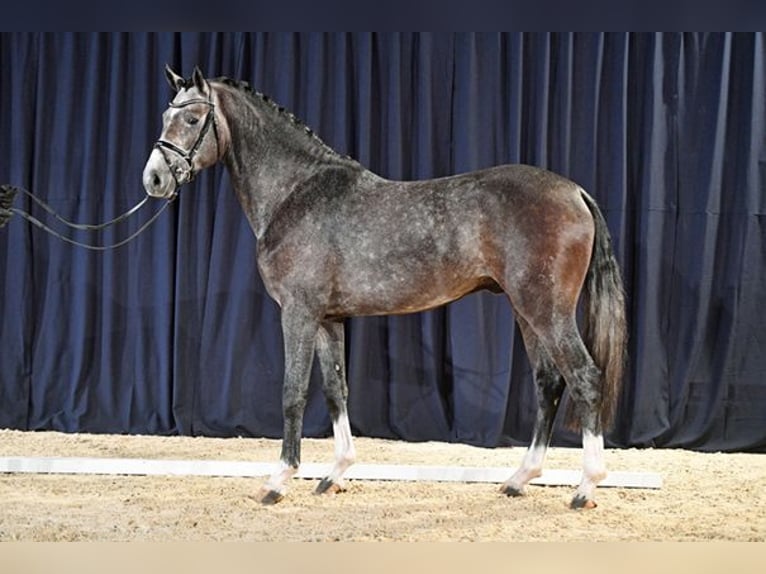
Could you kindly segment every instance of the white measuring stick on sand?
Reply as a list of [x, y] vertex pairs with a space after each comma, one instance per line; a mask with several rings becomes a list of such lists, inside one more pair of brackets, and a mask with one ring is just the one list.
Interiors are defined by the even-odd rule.
[[[275, 463], [257, 462], [201, 460], [163, 460], [118, 458], [49, 457], [0, 457], [0, 472], [12, 473], [135, 475], [262, 477], [271, 475]], [[437, 466], [380, 464], [356, 464], [348, 469], [344, 477], [348, 479], [410, 481], [502, 483], [511, 475], [512, 469], [503, 467]], [[662, 487], [662, 479], [659, 474], [649, 472], [611, 471], [599, 486], [610, 487], [657, 489]], [[532, 480], [530, 484], [553, 486], [573, 486], [579, 484], [582, 471], [550, 469], [544, 471], [542, 477]], [[303, 463], [296, 477], [310, 479], [320, 479], [328, 474], [331, 464]]]

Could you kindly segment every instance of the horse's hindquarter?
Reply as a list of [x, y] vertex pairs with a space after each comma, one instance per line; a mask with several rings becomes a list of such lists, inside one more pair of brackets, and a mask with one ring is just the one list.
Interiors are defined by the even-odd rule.
[[553, 174], [525, 166], [503, 166], [440, 179], [407, 182], [391, 181], [364, 174], [345, 189], [313, 190], [323, 197], [314, 203], [310, 214], [304, 217], [286, 233], [279, 248], [282, 271], [278, 273], [279, 290], [314, 299], [309, 303], [325, 316], [335, 317], [415, 312], [439, 306], [483, 287], [494, 289], [500, 284], [508, 290], [507, 269], [528, 269], [531, 253], [550, 241], [551, 228], [580, 215], [567, 213], [567, 199], [551, 187], [578, 187]]

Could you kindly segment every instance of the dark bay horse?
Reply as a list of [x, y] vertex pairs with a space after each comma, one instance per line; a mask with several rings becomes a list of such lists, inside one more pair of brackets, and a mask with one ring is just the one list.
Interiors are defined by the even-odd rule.
[[[164, 113], [162, 133], [144, 168], [143, 181], [149, 196], [169, 198], [200, 170], [222, 161], [230, 173], [232, 185], [257, 238], [257, 260], [265, 287], [280, 307], [286, 360], [283, 395], [284, 431], [280, 464], [259, 495], [263, 503], [278, 503], [299, 466], [302, 423], [313, 356], [318, 354], [335, 439], [335, 465], [317, 487], [317, 493], [341, 491], [343, 474], [356, 458], [348, 418], [344, 355], [344, 317], [410, 313], [434, 308], [483, 288], [508, 295], [534, 371], [539, 406], [532, 440], [520, 468], [500, 488], [505, 495], [522, 495], [528, 482], [541, 474], [557, 408], [566, 387], [570, 395], [567, 423], [582, 430], [584, 459], [582, 480], [570, 504], [574, 508], [592, 508], [595, 488], [605, 476], [603, 431], [610, 423], [622, 378], [626, 333], [623, 287], [605, 220], [593, 199], [577, 184], [551, 172], [525, 165], [506, 165], [439, 179], [403, 182], [384, 179], [331, 149], [291, 114], [245, 84], [227, 78], [205, 79], [197, 67], [187, 80], [166, 67], [166, 75], [176, 95]], [[584, 341], [577, 328], [576, 308], [583, 292]]]

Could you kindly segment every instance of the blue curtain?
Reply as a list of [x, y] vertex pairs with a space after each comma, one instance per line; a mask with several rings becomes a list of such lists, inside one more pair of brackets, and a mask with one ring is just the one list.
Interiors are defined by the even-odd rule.
[[[607, 218], [627, 284], [631, 358], [610, 445], [677, 447], [711, 450], [766, 450], [766, 246], [764, 38], [762, 34], [251, 33], [2, 34], [0, 45], [0, 181], [29, 188], [69, 219], [99, 223], [125, 210], [143, 197], [140, 177], [171, 93], [162, 75], [165, 62], [188, 76], [196, 64], [207, 74], [246, 80], [300, 117], [329, 144], [387, 178], [432, 178], [503, 163], [524, 162], [552, 169], [577, 181], [597, 198]], [[202, 173], [150, 230], [125, 247], [101, 255], [70, 246], [15, 218], [0, 233], [0, 427], [86, 432], [280, 437], [281, 431], [282, 341], [278, 308], [265, 292], [257, 271], [254, 237], [229, 186], [227, 173], [219, 166]], [[528, 442], [535, 410], [534, 389], [523, 345], [505, 297], [480, 292], [438, 310], [409, 316], [349, 319], [346, 328], [351, 422], [358, 435], [496, 446]], [[330, 424], [314, 368], [304, 431], [307, 436], [327, 436]], [[104, 242], [116, 241], [138, 227], [135, 220], [96, 238]], [[575, 445], [579, 438], [557, 426], [554, 444]], [[20, 196], [15, 206], [39, 212]]]

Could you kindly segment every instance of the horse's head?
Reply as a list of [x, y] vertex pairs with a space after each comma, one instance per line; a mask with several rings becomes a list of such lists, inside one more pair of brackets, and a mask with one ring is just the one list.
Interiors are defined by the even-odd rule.
[[195, 67], [192, 77], [186, 81], [166, 65], [166, 77], [176, 94], [163, 115], [163, 129], [150, 155], [143, 172], [143, 183], [147, 193], [154, 197], [171, 198], [180, 186], [192, 180], [197, 172], [216, 163], [225, 151], [226, 125], [219, 109], [216, 94], [199, 69]]

